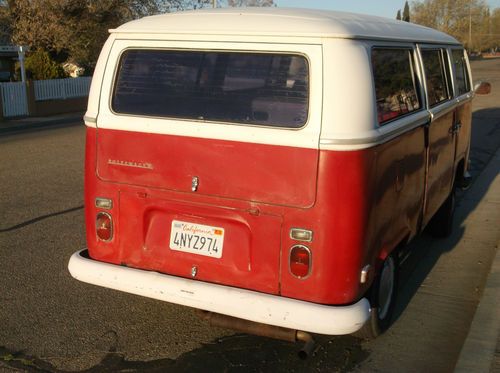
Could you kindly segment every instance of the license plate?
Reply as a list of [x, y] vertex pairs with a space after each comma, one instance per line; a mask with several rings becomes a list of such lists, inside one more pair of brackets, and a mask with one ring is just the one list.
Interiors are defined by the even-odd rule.
[[224, 230], [223, 228], [204, 225], [185, 222], [173, 220], [171, 228], [170, 243], [169, 247], [173, 250], [212, 257], [221, 259], [222, 255], [224, 236]]

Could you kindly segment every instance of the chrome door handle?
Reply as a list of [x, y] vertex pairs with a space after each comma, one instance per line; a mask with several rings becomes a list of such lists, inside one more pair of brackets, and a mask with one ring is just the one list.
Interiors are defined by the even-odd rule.
[[457, 122], [459, 123], [456, 123], [452, 126], [451, 131], [453, 133], [457, 133], [460, 129], [462, 126], [461, 122]]

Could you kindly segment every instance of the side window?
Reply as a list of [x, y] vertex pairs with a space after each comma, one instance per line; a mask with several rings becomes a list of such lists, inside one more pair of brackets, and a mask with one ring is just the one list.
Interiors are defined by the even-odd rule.
[[408, 48], [392, 49], [374, 48], [371, 55], [373, 70], [376, 95], [376, 102], [379, 124], [382, 125], [394, 119], [422, 108], [416, 84], [416, 80], [413, 55], [413, 50]]
[[455, 73], [455, 83], [458, 91], [458, 95], [462, 95], [466, 93], [470, 92], [470, 82], [466, 63], [463, 49], [453, 49], [452, 52], [452, 59], [454, 67]]
[[443, 50], [421, 50], [426, 80], [427, 90], [429, 102], [429, 106], [434, 106], [451, 98], [450, 91], [447, 82], [447, 76], [449, 76], [449, 70], [443, 56]]

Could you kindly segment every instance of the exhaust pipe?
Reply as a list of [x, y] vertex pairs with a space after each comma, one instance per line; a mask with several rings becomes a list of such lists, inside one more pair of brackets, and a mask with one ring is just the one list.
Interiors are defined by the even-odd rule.
[[300, 359], [305, 360], [311, 355], [315, 346], [315, 342], [311, 334], [301, 331], [297, 331], [296, 334], [296, 340], [304, 342], [304, 346], [299, 350], [298, 355]]
[[202, 310], [196, 310], [199, 317], [207, 322], [212, 326], [235, 330], [243, 333], [256, 335], [291, 342], [295, 342], [299, 341], [304, 342], [304, 345], [298, 353], [299, 358], [306, 359], [312, 352], [315, 346], [315, 342], [311, 334], [305, 332], [266, 324], [258, 323], [242, 319]]

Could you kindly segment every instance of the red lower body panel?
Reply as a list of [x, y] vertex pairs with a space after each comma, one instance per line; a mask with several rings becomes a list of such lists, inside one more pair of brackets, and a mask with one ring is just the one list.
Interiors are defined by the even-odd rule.
[[[286, 148], [254, 144], [229, 144], [236, 153], [239, 166], [233, 162], [227, 163], [235, 169], [216, 172], [221, 167], [212, 151], [205, 160], [198, 155], [197, 174], [206, 187], [197, 192], [167, 188], [159, 187], [161, 177], [176, 186], [178, 181], [169, 178], [167, 169], [169, 160], [147, 158], [153, 154], [162, 154], [161, 145], [166, 136], [158, 136], [156, 145], [151, 134], [137, 134], [89, 128], [87, 133], [85, 198], [86, 208], [87, 240], [90, 256], [97, 260], [204, 281], [249, 289], [317, 303], [338, 305], [354, 303], [364, 295], [374, 278], [375, 270], [381, 261], [398, 243], [416, 233], [422, 208], [424, 180], [423, 129], [417, 129], [386, 144], [357, 151], [321, 151], [317, 154], [310, 149], [287, 148], [292, 155], [287, 161]], [[170, 245], [173, 220], [224, 229], [223, 255], [219, 258], [173, 250]], [[113, 199], [113, 208], [107, 211], [113, 218], [114, 237], [106, 243], [96, 238], [95, 215], [101, 210], [94, 205], [96, 196]], [[307, 278], [297, 279], [289, 272], [289, 255], [291, 247], [298, 244], [308, 246], [312, 255], [311, 273]], [[301, 228], [313, 231], [313, 242], [300, 242], [289, 237], [291, 228]], [[152, 163], [156, 166], [166, 164], [156, 169], [153, 184], [148, 186], [139, 175], [152, 169], [137, 167]], [[361, 270], [369, 264], [372, 269], [367, 283], [360, 283]], [[128, 136], [133, 136], [136, 147], [143, 149], [130, 153], [119, 145], [132, 144]], [[135, 154], [131, 164], [119, 164], [120, 159], [128, 154]], [[195, 142], [203, 149], [211, 148], [206, 139]], [[112, 145], [113, 133], [122, 143]], [[157, 150], [149, 152], [143, 148], [144, 143]], [[131, 172], [133, 176], [127, 184], [126, 172]], [[216, 194], [218, 184], [223, 192]]]

